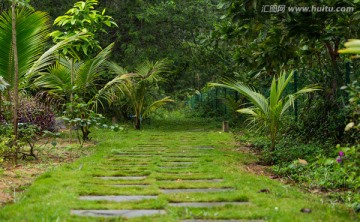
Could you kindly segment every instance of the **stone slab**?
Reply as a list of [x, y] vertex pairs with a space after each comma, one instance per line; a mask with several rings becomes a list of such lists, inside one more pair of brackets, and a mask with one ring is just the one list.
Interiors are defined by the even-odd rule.
[[192, 179], [194, 180], [188, 179], [166, 179], [162, 180], [160, 179], [159, 181], [159, 179], [156, 181], [163, 182], [211, 182], [209, 183], [214, 182], [223, 182], [223, 179]]
[[146, 176], [129, 176], [113, 177], [109, 177], [103, 176], [105, 177], [94, 177], [97, 178], [105, 180], [141, 180], [146, 179]]
[[174, 207], [205, 207], [203, 208], [219, 207], [229, 205], [245, 205], [249, 203], [247, 202], [183, 202], [181, 203], [169, 203], [169, 206]]
[[137, 147], [151, 147], [158, 148], [156, 147], [161, 148], [167, 148], [167, 146], [162, 145], [164, 144], [156, 143], [150, 143], [146, 144], [137, 144]]
[[133, 167], [146, 167], [150, 165], [148, 164], [110, 164], [112, 165], [108, 165], [114, 168], [115, 167], [130, 167], [128, 166]]
[[166, 214], [166, 211], [162, 210], [71, 210], [71, 214], [73, 215], [91, 217], [115, 217], [132, 218], [136, 217], [149, 216], [161, 214], [161, 215]]
[[[197, 174], [201, 172], [199, 171], [193, 171], [190, 169], [186, 171], [177, 172], [179, 171], [169, 171], [161, 170], [157, 170], [156, 173], [164, 174], [173, 175], [179, 175], [181, 176], [185, 174], [185, 175], [192, 174]], [[175, 170], [173, 169], [166, 169], [169, 170]], [[184, 170], [182, 169], [177, 169], [180, 170]]]
[[196, 188], [194, 189], [160, 189], [161, 192], [166, 194], [175, 193], [206, 193], [219, 192], [223, 192], [232, 191], [235, 189], [231, 188]]
[[198, 146], [194, 148], [201, 149], [206, 149], [204, 150], [208, 149], [213, 150], [214, 148], [214, 146]]
[[173, 161], [162, 161], [165, 163], [176, 165], [182, 165], [180, 164], [187, 165], [191, 165], [197, 162], [195, 161], [177, 161], [179, 162]]
[[161, 154], [127, 154], [129, 153], [125, 154], [121, 154], [117, 153], [114, 155], [118, 156], [122, 156], [129, 157], [127, 156], [133, 157], [131, 156], [146, 157], [158, 156]]
[[151, 185], [139, 184], [117, 184], [113, 185], [109, 185], [109, 186], [122, 188], [137, 187], [146, 188], [144, 187], [148, 187]]
[[157, 166], [161, 169], [189, 169], [190, 167], [185, 165], [185, 166], [178, 165], [176, 166]]
[[164, 158], [184, 158], [193, 159], [197, 159], [202, 157], [204, 156], [189, 156], [191, 155], [187, 156], [182, 156], [168, 155], [163, 155]]
[[181, 222], [266, 222], [263, 220], [249, 220], [243, 219], [245, 220], [234, 220], [230, 219], [228, 220], [206, 220], [196, 219], [192, 219], [190, 220], [181, 220]]
[[137, 196], [81, 196], [80, 195], [79, 200], [96, 201], [108, 201], [119, 202], [134, 201], [138, 201], [152, 199], [157, 199], [157, 196], [143, 196], [139, 195]]

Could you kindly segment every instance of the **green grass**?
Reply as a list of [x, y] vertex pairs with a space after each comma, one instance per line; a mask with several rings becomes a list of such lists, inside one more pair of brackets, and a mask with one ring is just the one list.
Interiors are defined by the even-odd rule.
[[[233, 135], [219, 132], [221, 124], [205, 121], [176, 120], [178, 121], [162, 121], [153, 122], [142, 131], [129, 130], [125, 132], [96, 131], [93, 135], [98, 142], [97, 146], [89, 148], [93, 154], [79, 159], [73, 163], [61, 166], [43, 174], [24, 192], [17, 203], [7, 205], [0, 210], [0, 221], [142, 221], [166, 222], [192, 218], [207, 219], [262, 219], [269, 221], [357, 221], [356, 215], [352, 215], [349, 210], [340, 204], [329, 204], [325, 197], [305, 193], [294, 187], [272, 180], [265, 176], [254, 175], [245, 171], [243, 163], [255, 161], [253, 156], [235, 151]], [[164, 209], [168, 211], [166, 215], [124, 220], [120, 218], [106, 219], [70, 216], [70, 209]], [[159, 193], [159, 199], [133, 202], [126, 202], [86, 201], [78, 200], [78, 195], [153, 195]], [[249, 202], [244, 205], [209, 208], [185, 208], [169, 207], [168, 202], [206, 202]], [[217, 193], [196, 193], [162, 194], [158, 188], [178, 189], [183, 188], [221, 188], [223, 187], [234, 188], [234, 190]], [[149, 176], [143, 180], [124, 181], [120, 180], [102, 180], [93, 176]], [[162, 169], [158, 166], [170, 166], [173, 161], [181, 162], [196, 161], [189, 169]], [[126, 152], [162, 154], [150, 157], [130, 156], [122, 156], [117, 154]], [[183, 181], [187, 179], [223, 179], [223, 182], [199, 182]], [[147, 184], [149, 187], [111, 187], [119, 184]], [[196, 146], [214, 146], [214, 150], [195, 149]], [[311, 208], [313, 213], [307, 214], [299, 212], [303, 208]], [[257, 191], [265, 188], [269, 189], [271, 193], [261, 193]], [[198, 156], [193, 159], [189, 156]], [[170, 182], [163, 180], [175, 180]]]

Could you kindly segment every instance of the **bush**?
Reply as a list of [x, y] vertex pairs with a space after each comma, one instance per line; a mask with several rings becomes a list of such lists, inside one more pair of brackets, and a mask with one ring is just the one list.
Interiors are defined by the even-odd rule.
[[283, 165], [278, 165], [273, 167], [274, 171], [279, 175], [288, 177], [296, 181], [301, 182], [307, 186], [313, 188], [317, 188], [321, 190], [337, 189], [338, 190], [346, 191], [346, 198], [340, 195], [338, 198], [346, 202], [350, 203], [356, 208], [360, 202], [360, 197], [359, 193], [360, 189], [360, 145], [349, 147], [342, 147], [338, 145], [336, 151], [329, 157], [322, 155], [317, 156], [315, 160], [309, 164], [300, 160], [294, 160], [291, 164]]
[[353, 82], [353, 83], [345, 87], [342, 87], [342, 89], [345, 89], [349, 96], [349, 103], [346, 107], [346, 109], [348, 113], [348, 122], [345, 128], [347, 138], [350, 143], [354, 144], [358, 144], [360, 141], [360, 84], [356, 81]]
[[55, 131], [55, 116], [54, 112], [49, 108], [51, 107], [46, 106], [32, 98], [23, 98], [20, 103], [19, 106], [18, 116], [20, 125], [21, 124], [28, 124], [37, 126], [41, 132], [46, 130], [51, 132]]
[[[103, 128], [110, 128], [111, 130], [118, 131], [122, 129], [122, 128], [115, 124], [115, 125], [108, 126], [107, 124], [104, 124], [105, 118], [100, 114], [96, 113], [90, 109], [88, 104], [83, 102], [76, 94], [73, 101], [66, 104], [66, 109], [63, 113], [64, 115], [62, 118], [65, 122], [71, 126], [69, 127], [75, 128], [77, 137], [81, 146], [86, 141], [90, 141], [90, 127], [97, 126]], [[81, 136], [80, 134], [81, 131]]]
[[271, 152], [269, 150], [271, 144], [269, 140], [266, 136], [260, 136], [253, 133], [248, 132], [244, 135], [241, 135], [241, 141], [247, 143], [251, 143], [253, 146], [262, 151], [262, 155], [260, 157], [261, 162], [268, 164], [276, 164], [287, 165], [295, 160], [302, 159], [307, 161], [311, 161], [315, 160], [318, 155], [326, 153], [327, 149], [324, 145], [312, 143], [310, 144], [305, 144], [301, 143], [301, 140], [295, 137], [285, 136], [279, 140], [275, 150]]
[[311, 161], [315, 159], [319, 154], [323, 154], [324, 152], [322, 148], [315, 144], [303, 144], [299, 143], [297, 144], [293, 142], [287, 142], [281, 141], [273, 152], [264, 152], [262, 157], [263, 161], [267, 163], [278, 164], [286, 164], [299, 159], [303, 159], [307, 161]]

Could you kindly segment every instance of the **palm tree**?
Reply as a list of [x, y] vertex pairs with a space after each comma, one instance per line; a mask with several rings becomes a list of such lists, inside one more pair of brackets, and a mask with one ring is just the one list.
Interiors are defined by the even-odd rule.
[[[18, 128], [17, 120], [18, 100], [18, 95], [19, 89], [26, 87], [29, 83], [29, 80], [33, 74], [41, 70], [53, 62], [55, 58], [54, 53], [60, 48], [72, 41], [76, 40], [81, 34], [65, 40], [48, 49], [45, 53], [43, 53], [47, 42], [47, 38], [49, 31], [49, 27], [48, 22], [49, 18], [47, 14], [43, 12], [35, 12], [27, 8], [22, 8], [16, 12], [15, 8], [18, 1], [12, 0], [12, 10], [8, 12], [3, 12], [0, 16], [0, 75], [11, 86], [7, 92], [7, 98], [12, 101], [14, 107], [13, 112], [13, 118], [15, 141], [18, 136], [17, 128]], [[13, 91], [12, 96], [10, 92], [11, 88]], [[16, 154], [15, 156], [15, 163], [16, 161]]]
[[111, 63], [109, 66], [112, 71], [118, 75], [113, 81], [115, 81], [111, 84], [116, 86], [120, 91], [127, 99], [134, 112], [135, 124], [135, 129], [139, 130], [141, 127], [141, 120], [149, 115], [153, 111], [167, 103], [174, 101], [170, 97], [166, 97], [155, 101], [152, 91], [157, 86], [157, 82], [161, 81], [160, 75], [166, 71], [166, 61], [162, 60], [155, 63], [147, 61], [140, 65], [136, 68], [135, 72], [130, 72], [114, 63]]
[[[17, 32], [16, 28], [17, 28], [16, 14], [15, 9], [16, 11], [16, 0], [12, 0], [11, 13], [12, 29], [12, 44], [14, 68], [14, 84], [13, 91], [13, 119], [14, 139], [14, 145], [16, 146], [16, 150], [18, 153], [18, 147], [16, 144], [18, 137], [18, 117], [17, 112], [18, 114], [19, 98], [18, 86], [19, 76], [19, 60], [18, 55], [17, 36]], [[14, 158], [14, 161], [16, 165], [17, 163], [17, 157]]]
[[270, 89], [270, 96], [267, 98], [252, 88], [251, 88], [240, 82], [232, 81], [233, 80], [224, 81], [223, 84], [217, 83], [209, 83], [210, 86], [215, 86], [228, 88], [237, 91], [248, 99], [253, 106], [251, 107], [239, 109], [237, 112], [248, 115], [251, 123], [260, 125], [258, 126], [267, 130], [270, 135], [271, 143], [270, 151], [274, 151], [277, 137], [280, 126], [283, 121], [286, 111], [293, 105], [295, 100], [301, 95], [318, 90], [320, 88], [315, 86], [311, 87], [306, 87], [293, 94], [283, 95], [286, 88], [292, 77], [294, 72], [292, 72], [287, 76], [284, 71], [277, 80], [274, 76]]
[[[97, 84], [101, 79], [102, 81], [101, 75], [105, 70], [108, 57], [109, 57], [114, 44], [111, 44], [101, 51], [95, 58], [84, 61], [76, 61], [72, 58], [65, 56], [60, 57], [59, 61], [45, 72], [39, 73], [38, 77], [35, 79], [34, 84], [36, 87], [46, 91], [53, 98], [58, 102], [62, 102], [64, 104], [68, 102], [72, 103], [71, 110], [75, 104], [74, 97], [79, 98], [82, 102], [86, 103], [88, 107], [104, 100], [103, 98], [109, 93], [113, 92], [112, 90], [108, 90], [104, 93], [99, 94], [98, 91], [99, 86]], [[88, 126], [85, 125], [80, 127], [83, 135], [83, 141], [90, 140], [88, 136], [90, 132]], [[77, 118], [85, 119], [87, 115], [81, 115]], [[108, 96], [108, 102], [112, 103]], [[72, 109], [69, 113], [73, 113]], [[102, 93], [104, 90], [100, 90]]]
[[75, 62], [73, 58], [65, 57], [60, 57], [59, 61], [54, 65], [50, 67], [47, 71], [39, 73], [39, 76], [35, 79], [34, 84], [37, 87], [45, 90], [53, 97], [64, 102], [72, 102], [72, 97], [75, 93], [86, 102], [88, 102], [97, 94], [98, 90], [97, 82], [101, 79], [101, 73], [103, 73], [106, 67], [106, 63], [114, 44], [111, 44], [101, 51], [95, 58], [84, 61]]

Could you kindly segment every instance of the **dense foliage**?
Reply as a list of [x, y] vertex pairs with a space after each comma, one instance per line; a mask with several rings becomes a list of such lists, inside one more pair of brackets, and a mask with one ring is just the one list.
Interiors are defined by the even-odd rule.
[[[346, 49], [339, 51], [347, 40], [360, 37], [360, 5], [357, 0], [323, 0], [320, 4], [332, 7], [341, 7], [354, 10], [333, 13], [317, 12], [298, 12], [289, 9], [294, 6], [306, 7], [314, 5], [314, 1], [304, 0], [273, 1], [270, 6], [266, 0], [137, 0], [88, 0], [84, 1], [40, 0], [2, 0], [0, 7], [0, 115], [1, 126], [0, 157], [12, 156], [16, 161], [20, 155], [36, 157], [33, 142], [43, 133], [54, 129], [55, 116], [61, 116], [71, 130], [75, 130], [80, 143], [91, 139], [90, 128], [105, 126], [103, 115], [118, 120], [128, 120], [133, 118], [135, 129], [140, 129], [143, 119], [148, 118], [156, 108], [175, 101], [174, 109], [182, 109], [187, 115], [232, 120], [232, 126], [243, 126], [243, 119], [235, 114], [236, 110], [251, 117], [251, 121], [266, 130], [256, 131], [249, 140], [262, 151], [261, 161], [273, 164], [276, 172], [309, 186], [327, 189], [342, 189], [350, 192], [350, 202], [359, 203], [356, 194], [359, 189], [360, 90], [358, 76], [360, 65], [356, 57], [340, 53], [360, 54], [360, 40], [352, 40], [345, 44]], [[210, 89], [205, 86], [209, 83], [223, 88]], [[25, 146], [30, 146], [30, 153], [23, 152]], [[320, 86], [315, 88], [306, 88], [310, 85]]]

